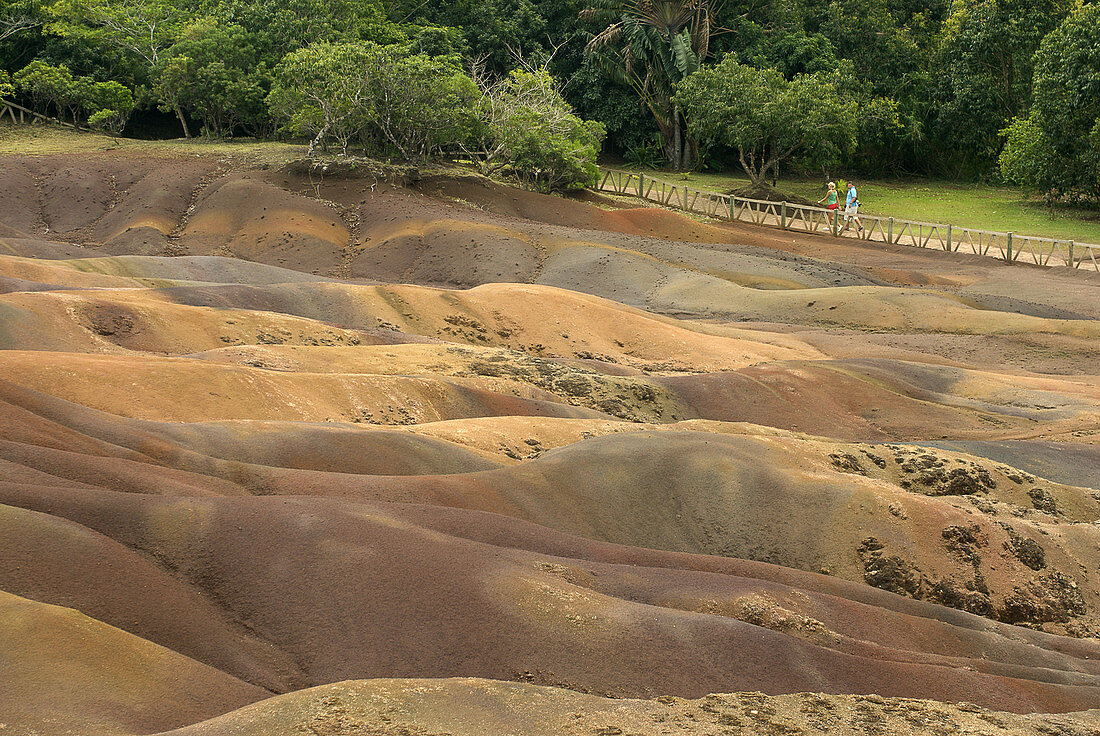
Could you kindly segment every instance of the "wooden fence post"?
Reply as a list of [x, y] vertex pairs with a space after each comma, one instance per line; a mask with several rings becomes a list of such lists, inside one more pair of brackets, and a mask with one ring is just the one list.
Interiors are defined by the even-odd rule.
[[781, 204], [781, 225], [782, 229], [787, 230], [788, 226], [787, 202], [783, 201]]
[[638, 196], [643, 199], [644, 196], [644, 174], [639, 173], [638, 188]]
[[840, 208], [838, 208], [831, 211], [831, 232], [834, 237], [838, 236], [839, 217], [838, 213]]
[[888, 221], [888, 237], [887, 239], [889, 243], [893, 244], [893, 234], [894, 218], [889, 216]]
[[946, 248], [948, 251], [952, 251], [952, 238], [953, 234], [952, 229], [952, 225], [948, 223], [946, 234]]
[[1074, 261], [1074, 251], [1075, 243], [1073, 239], [1068, 242], [1069, 256], [1069, 264], [1071, 268], [1076, 268]]
[[1013, 240], [1013, 234], [1010, 230], [1006, 235], [1006, 260], [1011, 263], [1013, 260], [1012, 252]]
[[734, 196], [729, 194], [728, 198], [728, 202], [729, 220], [732, 221], [734, 220]]

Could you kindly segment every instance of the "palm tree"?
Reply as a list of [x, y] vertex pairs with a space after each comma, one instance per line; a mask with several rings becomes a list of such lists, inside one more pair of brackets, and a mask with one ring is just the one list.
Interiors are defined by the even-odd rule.
[[582, 12], [582, 17], [594, 18], [607, 26], [590, 39], [586, 49], [617, 82], [629, 85], [652, 114], [661, 132], [669, 164], [676, 170], [689, 169], [695, 160], [696, 146], [687, 129], [682, 113], [674, 99], [676, 83], [697, 70], [708, 53], [711, 36], [723, 31], [715, 27], [712, 20], [717, 8], [711, 0], [591, 0], [593, 6]]

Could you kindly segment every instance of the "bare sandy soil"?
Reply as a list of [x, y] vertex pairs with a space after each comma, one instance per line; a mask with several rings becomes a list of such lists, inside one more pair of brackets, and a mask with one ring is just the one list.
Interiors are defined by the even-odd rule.
[[243, 168], [212, 158], [119, 153], [5, 157], [0, 191], [0, 734], [349, 735], [537, 734], [1098, 733], [1100, 719], [1100, 280], [1085, 272], [1004, 265], [991, 259], [698, 222], [671, 212], [538, 195], [463, 175], [402, 182], [359, 174], [312, 180], [288, 170]]

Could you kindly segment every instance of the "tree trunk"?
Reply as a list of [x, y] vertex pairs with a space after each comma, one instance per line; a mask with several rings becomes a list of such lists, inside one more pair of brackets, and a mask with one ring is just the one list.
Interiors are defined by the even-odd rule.
[[749, 177], [751, 185], [754, 187], [760, 186], [765, 181], [767, 170], [763, 165], [763, 160], [758, 167], [755, 152], [751, 152], [747, 160], [745, 149], [738, 149], [739, 159], [743, 169]]
[[330, 127], [330, 123], [326, 123], [318, 133], [311, 141], [307, 150], [307, 158], [312, 158], [315, 150], [318, 145], [324, 143], [322, 142]]
[[188, 126], [185, 118], [180, 107], [176, 105], [175, 110], [180, 121], [186, 139], [190, 139], [192, 137]]
[[685, 148], [685, 159], [684, 163], [685, 169], [693, 169], [701, 163], [699, 154], [698, 143], [697, 141], [686, 128], [684, 132]]
[[673, 164], [675, 170], [682, 170], [682, 143], [680, 115], [678, 104], [674, 106], [673, 116], [674, 160]]
[[675, 170], [677, 166], [675, 150], [674, 138], [671, 130], [662, 131], [663, 145], [663, 149], [669, 168]]

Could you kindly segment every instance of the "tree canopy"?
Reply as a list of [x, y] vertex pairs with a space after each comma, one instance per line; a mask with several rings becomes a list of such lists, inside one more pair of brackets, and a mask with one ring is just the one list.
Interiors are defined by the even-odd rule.
[[709, 51], [711, 39], [716, 30], [713, 17], [713, 8], [709, 0], [595, 0], [583, 15], [607, 25], [588, 41], [587, 50], [614, 80], [629, 86], [653, 117], [663, 137], [666, 156], [670, 165], [677, 169], [689, 168], [697, 159], [697, 142], [686, 125], [674, 91], [679, 83], [699, 70]]
[[799, 74], [789, 81], [777, 70], [761, 70], [740, 63], [732, 56], [727, 56], [719, 65], [698, 71], [680, 83], [676, 99], [681, 103], [697, 135], [708, 145], [723, 145], [735, 150], [740, 164], [754, 184], [762, 183], [767, 173], [781, 162], [797, 158], [812, 166], [836, 162], [841, 155], [855, 146], [857, 137], [857, 110], [854, 101], [844, 99], [832, 82], [816, 74]]
[[[758, 71], [737, 72], [768, 96], [767, 115], [789, 127], [784, 137], [773, 133], [766, 153], [743, 151], [750, 170], [779, 152], [790, 167], [846, 166], [871, 174], [937, 174], [965, 178], [1003, 177], [1061, 196], [1091, 196], [1094, 126], [1083, 70], [1095, 69], [1088, 25], [1096, 17], [1097, 0], [485, 0], [33, 0], [1, 0], [0, 5], [0, 69], [10, 80], [0, 92], [86, 124], [95, 114], [99, 124], [112, 117], [88, 101], [87, 84], [114, 82], [130, 91], [133, 113], [117, 110], [110, 128], [129, 122], [155, 135], [303, 135], [313, 140], [326, 126], [326, 112], [305, 100], [320, 76], [341, 74], [319, 59], [344, 45], [369, 50], [381, 64], [372, 95], [382, 94], [383, 85], [409, 84], [409, 98], [363, 112], [374, 122], [330, 119], [317, 145], [353, 143], [412, 157], [452, 147], [458, 127], [469, 133], [468, 100], [509, 81], [514, 70], [543, 69], [554, 81], [554, 88], [576, 118], [600, 123], [609, 152], [625, 155], [656, 145], [665, 163], [675, 168], [741, 166], [742, 149], [717, 132], [719, 112], [689, 91], [718, 81], [713, 70], [739, 64]], [[843, 135], [804, 136], [804, 119], [849, 112], [855, 105], [854, 145], [846, 122]], [[452, 102], [459, 118], [439, 117], [427, 89]], [[777, 117], [773, 107], [797, 95], [804, 114]], [[759, 125], [765, 110], [753, 108], [744, 127]], [[50, 85], [67, 70], [72, 79], [49, 92]], [[439, 126], [450, 132], [435, 140], [426, 130]], [[476, 66], [488, 77], [475, 83], [471, 70]], [[289, 71], [310, 61], [312, 70]]]
[[1005, 131], [1006, 145], [1000, 157], [1000, 168], [1007, 180], [1041, 189], [1052, 197], [1066, 195], [1100, 200], [1100, 6], [1086, 5], [1075, 10], [1053, 31], [1044, 38], [1035, 57], [1034, 91], [1032, 105], [1027, 115], [1016, 118]]
[[272, 113], [290, 132], [311, 137], [309, 155], [332, 139], [345, 152], [354, 140], [376, 155], [395, 156], [408, 161], [420, 161], [446, 148], [475, 155], [485, 173], [508, 170], [544, 189], [566, 189], [588, 183], [597, 173], [595, 162], [604, 136], [602, 124], [580, 120], [561, 95], [553, 78], [544, 70], [517, 70], [494, 82], [478, 71], [477, 82], [459, 68], [457, 57], [415, 53], [416, 45], [382, 45], [367, 43], [315, 44], [288, 54], [276, 68], [274, 84], [266, 100]]

